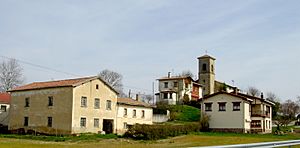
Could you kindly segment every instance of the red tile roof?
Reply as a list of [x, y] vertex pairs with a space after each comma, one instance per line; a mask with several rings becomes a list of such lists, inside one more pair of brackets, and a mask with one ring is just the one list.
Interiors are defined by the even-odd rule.
[[11, 95], [8, 93], [0, 93], [0, 103], [2, 103], [9, 104], [11, 99]]
[[251, 102], [253, 101], [253, 100], [247, 97], [239, 95], [239, 94], [224, 92], [225, 91], [221, 91], [216, 93], [203, 97], [205, 98], [203, 99], [208, 99], [214, 96], [221, 94], [226, 94], [232, 96], [237, 97], [244, 100]]
[[91, 80], [98, 79], [99, 79], [103, 82], [114, 91], [117, 93], [119, 93], [114, 89], [107, 83], [100, 78], [101, 77], [95, 76], [91, 76], [93, 77], [85, 77], [73, 79], [59, 80], [55, 81], [41, 82], [36, 82], [21, 86], [18, 87], [11, 90], [9, 90], [9, 92], [20, 91], [31, 90], [40, 89], [49, 88], [66, 87], [70, 87], [79, 85]]
[[127, 98], [118, 98], [117, 101], [118, 104], [129, 105], [135, 106], [139, 106], [151, 108], [153, 107], [152, 105], [139, 101], [133, 100], [135, 99]]

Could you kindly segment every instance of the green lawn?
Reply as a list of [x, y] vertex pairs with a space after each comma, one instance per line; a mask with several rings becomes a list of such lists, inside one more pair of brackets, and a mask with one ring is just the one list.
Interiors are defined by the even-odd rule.
[[[113, 139], [106, 139], [109, 137], [101, 138], [102, 137], [94, 138], [90, 138], [87, 136], [83, 136], [86, 138], [78, 138], [75, 140], [71, 138], [63, 142], [44, 141], [41, 139], [37, 140], [21, 139], [23, 137], [7, 138], [0, 138], [0, 147], [17, 148], [37, 148], [41, 147], [50, 148], [65, 148], [72, 147], [76, 148], [85, 147], [92, 148], [105, 147], [110, 148], [119, 147], [124, 148], [135, 147], [139, 148], [158, 147], [162, 148], [167, 147], [181, 147], [202, 146], [206, 146], [223, 145], [232, 144], [253, 143], [260, 142], [279, 141], [299, 139], [300, 135], [298, 134], [282, 135], [284, 136], [268, 135], [237, 134], [225, 133], [196, 133], [193, 134], [171, 138], [163, 140], [153, 141], [136, 141], [122, 138], [110, 137]], [[1, 137], [6, 137], [2, 135]]]

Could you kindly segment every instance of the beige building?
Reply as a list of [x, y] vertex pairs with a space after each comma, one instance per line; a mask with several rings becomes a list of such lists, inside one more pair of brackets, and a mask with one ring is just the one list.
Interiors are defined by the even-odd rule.
[[71, 79], [65, 80], [33, 83], [19, 87], [10, 91], [11, 93], [11, 109], [9, 115], [10, 119], [9, 124], [9, 130], [25, 129], [25, 131], [32, 130], [39, 132], [51, 134], [64, 134], [87, 133], [116, 133], [117, 94], [117, 92], [111, 87], [98, 77], [84, 77], [86, 78]]
[[206, 114], [210, 117], [209, 126], [214, 131], [231, 132], [248, 133], [252, 132], [253, 133], [272, 133], [272, 105], [274, 104], [262, 98], [253, 97], [248, 95], [243, 94], [234, 92], [230, 93], [226, 92], [218, 92], [211, 95], [205, 97], [202, 103], [203, 105], [202, 112]]
[[186, 99], [186, 101], [196, 100], [194, 101], [196, 101], [202, 98], [202, 86], [195, 81], [190, 77], [182, 76], [170, 76], [158, 79], [159, 83], [159, 92], [157, 95], [157, 102], [165, 102], [171, 105], [180, 104]]
[[9, 118], [8, 113], [9, 115], [10, 103], [11, 98], [10, 94], [6, 93], [0, 93], [0, 126], [2, 125], [7, 126], [8, 124]]
[[130, 98], [118, 98], [117, 105], [117, 133], [119, 134], [123, 134], [127, 131], [129, 127], [135, 124], [152, 124], [153, 109], [152, 106], [146, 103], [134, 100]]

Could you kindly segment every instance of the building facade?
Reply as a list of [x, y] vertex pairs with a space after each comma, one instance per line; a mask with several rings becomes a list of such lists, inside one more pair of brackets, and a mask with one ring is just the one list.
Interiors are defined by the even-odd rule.
[[7, 126], [9, 121], [9, 115], [10, 103], [11, 97], [9, 93], [0, 93], [0, 125]]
[[226, 92], [218, 92], [211, 95], [205, 97], [202, 102], [203, 107], [202, 112], [210, 117], [209, 126], [213, 131], [226, 132], [253, 133], [272, 133], [272, 103], [262, 98], [258, 98], [235, 92], [230, 93]]
[[173, 77], [170, 76], [158, 79], [159, 83], [159, 92], [157, 95], [157, 102], [166, 102], [166, 103], [171, 105], [180, 104], [184, 102], [185, 101], [189, 101], [194, 100], [196, 101], [202, 98], [202, 86], [195, 81], [190, 77], [180, 76], [175, 76]]
[[87, 77], [85, 78], [71, 79], [65, 80], [33, 83], [19, 87], [10, 91], [12, 96], [11, 101], [11, 109], [9, 115], [10, 119], [9, 122], [9, 130], [25, 129], [25, 131], [32, 130], [43, 133], [52, 134], [65, 134], [88, 133], [116, 133], [117, 94], [117, 92], [100, 78], [98, 77]]
[[135, 124], [146, 124], [151, 125], [152, 123], [153, 113], [153, 109], [151, 105], [147, 104], [146, 103], [131, 99], [132, 98], [118, 98], [117, 109], [117, 133], [121, 135], [125, 133], [128, 129], [129, 127], [134, 125]]

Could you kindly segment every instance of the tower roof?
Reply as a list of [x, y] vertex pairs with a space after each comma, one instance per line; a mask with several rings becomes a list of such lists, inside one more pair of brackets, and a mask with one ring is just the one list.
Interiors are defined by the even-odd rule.
[[217, 60], [215, 58], [207, 54], [204, 55], [197, 58], [200, 59], [209, 58], [215, 60]]

